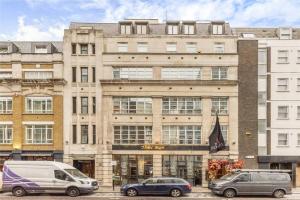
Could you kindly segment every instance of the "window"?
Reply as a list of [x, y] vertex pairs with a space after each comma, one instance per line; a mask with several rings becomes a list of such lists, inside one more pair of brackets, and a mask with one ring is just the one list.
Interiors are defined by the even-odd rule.
[[92, 109], [93, 107], [93, 114], [97, 113], [96, 112], [96, 97], [92, 97], [93, 105]]
[[81, 144], [88, 144], [88, 125], [81, 125]]
[[172, 35], [177, 35], [179, 31], [178, 30], [179, 27], [178, 24], [168, 24], [167, 27], [167, 34]]
[[151, 98], [133, 97], [114, 97], [113, 100], [113, 112], [119, 114], [151, 114], [152, 112], [152, 100]]
[[12, 97], [0, 97], [0, 114], [8, 114], [12, 113]]
[[137, 24], [136, 27], [136, 33], [139, 34], [147, 34], [147, 24]]
[[288, 144], [288, 134], [286, 133], [279, 133], [278, 136], [278, 146], [287, 146]]
[[172, 42], [166, 44], [168, 45], [165, 47], [167, 47], [166, 51], [169, 52], [176, 52], [177, 50], [176, 49], [177, 43], [170, 43]]
[[183, 33], [185, 34], [192, 35], [190, 34], [195, 34], [195, 25], [193, 24], [184, 24], [183, 27]]
[[237, 177], [239, 183], [240, 182], [250, 182], [250, 174], [242, 174]]
[[47, 48], [46, 46], [42, 45], [38, 45], [36, 46], [35, 47], [35, 53], [48, 53]]
[[126, 42], [118, 42], [117, 44], [118, 52], [128, 52], [128, 43]]
[[76, 67], [72, 67], [72, 82], [75, 83], [76, 81], [76, 74], [77, 68]]
[[152, 79], [153, 74], [152, 69], [153, 68], [113, 68], [113, 78], [116, 79]]
[[197, 53], [197, 43], [192, 42], [188, 42], [187, 44], [186, 42], [186, 51], [189, 53]]
[[212, 27], [212, 33], [215, 35], [222, 35], [223, 33], [223, 25], [221, 24], [213, 24]]
[[148, 144], [152, 143], [152, 127], [150, 126], [114, 126], [114, 144]]
[[162, 68], [162, 69], [161, 73], [162, 79], [177, 80], [200, 80], [201, 78], [201, 68]]
[[214, 53], [224, 53], [225, 51], [225, 44], [223, 43], [214, 43]]
[[92, 134], [92, 140], [93, 138], [92, 142], [94, 142], [91, 144], [96, 144], [96, 125], [92, 125], [93, 130], [91, 131], [93, 131]]
[[81, 67], [81, 82], [88, 82], [88, 67]]
[[126, 35], [131, 34], [131, 24], [121, 24], [120, 26], [120, 30], [121, 34], [125, 34]]
[[73, 135], [72, 140], [73, 144], [77, 144], [77, 125], [72, 125], [72, 137]]
[[297, 91], [300, 91], [300, 78], [297, 78]]
[[300, 106], [297, 106], [297, 119], [300, 119]]
[[52, 97], [27, 97], [25, 98], [26, 102], [26, 113], [41, 114], [39, 113], [44, 114], [51, 113], [53, 112]]
[[267, 49], [263, 48], [265, 49], [260, 48], [258, 51], [258, 63], [261, 64], [267, 64]]
[[288, 50], [278, 50], [278, 63], [288, 63]]
[[72, 113], [75, 114], [77, 113], [77, 97], [72, 97]]
[[8, 53], [8, 46], [0, 46], [0, 54]]
[[12, 72], [8, 72], [2, 71], [0, 73], [0, 79], [8, 79], [12, 78]]
[[53, 130], [52, 125], [27, 125], [25, 126], [26, 132], [26, 143], [29, 144], [52, 144], [53, 142]]
[[28, 71], [24, 72], [24, 78], [27, 79], [52, 79], [53, 77], [53, 72], [49, 71]]
[[300, 133], [298, 133], [297, 136], [297, 146], [300, 146]]
[[242, 33], [242, 37], [245, 38], [255, 38], [255, 34], [253, 33]]
[[56, 179], [57, 179], [65, 181], [70, 181], [73, 179], [64, 172], [60, 170], [54, 170], [54, 174]]
[[280, 28], [279, 30], [280, 34], [279, 38], [282, 39], [292, 39], [292, 33], [291, 35], [292, 29], [290, 28]]
[[277, 90], [280, 91], [288, 91], [288, 78], [278, 78], [277, 81]]
[[92, 67], [92, 80], [94, 84], [96, 81], [96, 68], [94, 67]]
[[288, 119], [288, 106], [278, 106], [278, 119]]
[[12, 125], [2, 124], [0, 124], [0, 144], [10, 144], [12, 143], [13, 133]]
[[199, 97], [163, 97], [162, 102], [162, 113], [165, 114], [201, 114], [201, 98]]
[[[228, 125], [220, 125], [221, 131], [225, 144], [227, 144], [228, 140]], [[215, 126], [216, 125], [212, 124], [211, 129], [209, 133], [210, 135], [212, 133]]]
[[228, 113], [228, 98], [226, 97], [216, 97], [212, 98], [212, 107], [211, 112], [212, 114], [216, 114], [217, 111], [219, 113], [217, 114], [223, 115], [227, 115]]
[[92, 48], [92, 54], [95, 55], [96, 51], [95, 44], [91, 44]]
[[189, 126], [163, 126], [162, 128], [163, 134], [162, 138], [163, 144], [201, 144], [201, 126], [191, 126], [187, 125]]
[[88, 114], [88, 97], [81, 97], [81, 114]]
[[80, 51], [82, 55], [87, 55], [88, 53], [88, 44], [80, 44]]
[[227, 74], [228, 68], [226, 67], [213, 67], [212, 70], [212, 80], [226, 80], [228, 79]]
[[76, 54], [77, 53], [76, 50], [76, 46], [77, 44], [76, 43], [72, 43], [72, 54]]
[[148, 43], [146, 42], [138, 42], [137, 45], [137, 51], [140, 52], [148, 52]]

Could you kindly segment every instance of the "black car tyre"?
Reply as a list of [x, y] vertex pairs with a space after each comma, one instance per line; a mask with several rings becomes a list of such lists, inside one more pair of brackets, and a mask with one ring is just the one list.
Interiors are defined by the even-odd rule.
[[283, 198], [285, 194], [286, 193], [282, 190], [276, 190], [275, 192], [274, 190], [273, 196], [276, 198]]
[[12, 190], [12, 194], [17, 197], [21, 197], [27, 194], [26, 193], [26, 192], [24, 188], [20, 187], [16, 187]]
[[137, 190], [133, 188], [129, 188], [126, 192], [127, 196], [132, 197], [137, 196], [138, 195]]
[[66, 194], [71, 197], [76, 197], [80, 195], [80, 192], [78, 188], [75, 187], [71, 187], [67, 189]]
[[236, 194], [235, 190], [231, 189], [226, 189], [223, 194], [224, 196], [224, 197], [228, 198], [232, 198], [236, 196]]
[[181, 191], [178, 189], [172, 189], [170, 193], [170, 196], [174, 197], [178, 197], [181, 196]]

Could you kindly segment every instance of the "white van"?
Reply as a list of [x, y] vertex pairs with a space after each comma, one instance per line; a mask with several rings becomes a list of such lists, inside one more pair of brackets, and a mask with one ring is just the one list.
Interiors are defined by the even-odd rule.
[[97, 181], [88, 177], [75, 168], [67, 164], [62, 163], [58, 162], [46, 161], [5, 161], [3, 169], [3, 192], [12, 192], [14, 196], [23, 196], [28, 193], [65, 193], [70, 196], [74, 197], [84, 193], [89, 193], [99, 188]]

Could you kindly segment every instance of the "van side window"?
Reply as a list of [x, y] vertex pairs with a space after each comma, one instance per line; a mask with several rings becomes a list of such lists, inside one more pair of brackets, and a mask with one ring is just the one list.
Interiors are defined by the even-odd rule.
[[55, 177], [56, 179], [68, 181], [72, 181], [73, 179], [64, 172], [60, 170], [54, 170]]
[[241, 174], [241, 175], [237, 177], [239, 181], [237, 182], [249, 182], [250, 180], [250, 175], [248, 174]]
[[258, 182], [262, 181], [260, 182], [266, 181], [270, 181], [270, 176], [269, 178], [268, 174], [262, 173], [253, 173], [252, 176], [254, 182], [258, 181]]

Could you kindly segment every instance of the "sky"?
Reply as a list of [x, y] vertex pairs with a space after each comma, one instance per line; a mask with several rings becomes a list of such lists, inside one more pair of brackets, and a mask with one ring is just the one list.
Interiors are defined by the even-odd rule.
[[63, 38], [63, 30], [69, 27], [70, 22], [116, 22], [128, 18], [152, 18], [159, 19], [160, 23], [166, 20], [224, 20], [229, 22], [232, 27], [244, 27], [248, 26], [257, 27], [280, 27], [284, 26], [300, 27], [300, 0], [0, 0], [0, 40], [35, 41], [43, 41], [50, 40], [61, 41]]

